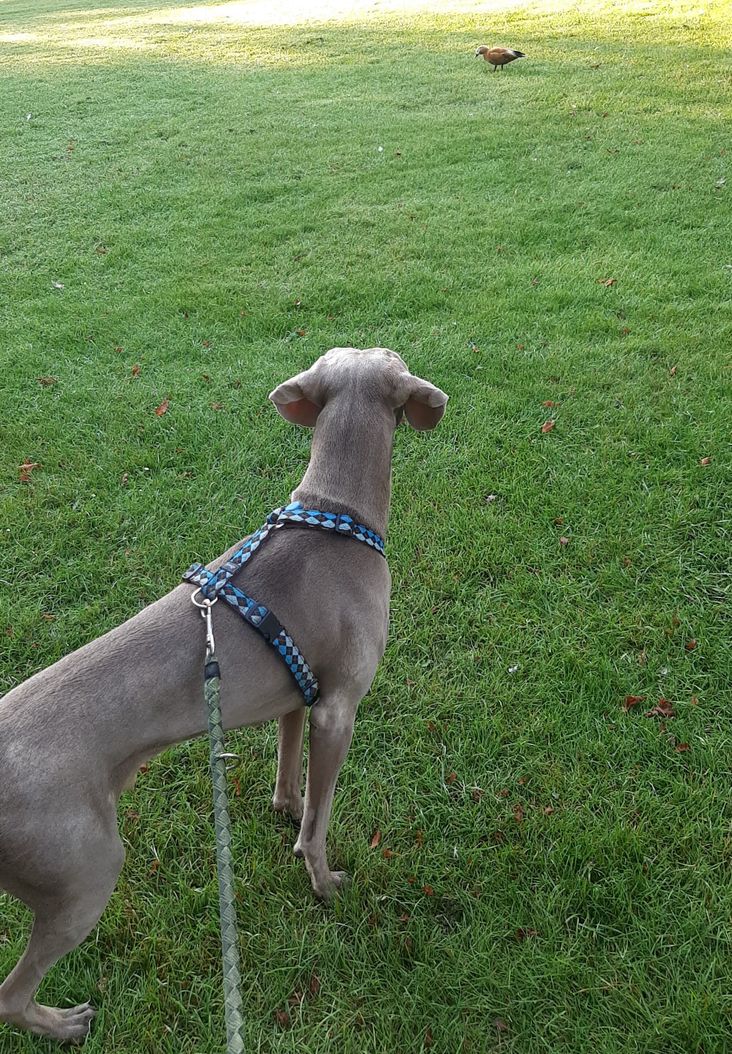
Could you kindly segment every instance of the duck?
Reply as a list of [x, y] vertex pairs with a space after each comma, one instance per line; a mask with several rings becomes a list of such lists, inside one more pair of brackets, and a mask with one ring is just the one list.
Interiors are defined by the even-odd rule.
[[480, 45], [475, 52], [476, 57], [482, 55], [485, 60], [493, 65], [493, 73], [498, 67], [502, 67], [513, 61], [527, 56], [519, 51], [502, 47], [498, 47], [490, 48], [485, 45]]

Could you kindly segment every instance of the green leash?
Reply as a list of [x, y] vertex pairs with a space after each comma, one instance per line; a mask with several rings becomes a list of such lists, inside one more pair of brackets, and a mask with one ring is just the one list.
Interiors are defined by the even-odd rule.
[[225, 746], [220, 703], [220, 669], [215, 657], [211, 610], [214, 601], [197, 600], [194, 593], [193, 602], [199, 608], [206, 621], [206, 652], [204, 676], [204, 695], [207, 707], [210, 748], [210, 768], [212, 780], [221, 927], [225, 1019], [227, 1038], [226, 1054], [244, 1054], [244, 1025], [242, 1011], [241, 983], [235, 901], [235, 888], [231, 848], [231, 830], [227, 796], [226, 761], [236, 756], [225, 752]]

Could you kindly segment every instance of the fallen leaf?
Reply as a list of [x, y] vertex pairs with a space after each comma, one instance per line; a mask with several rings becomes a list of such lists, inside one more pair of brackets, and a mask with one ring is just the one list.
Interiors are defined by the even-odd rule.
[[569, 545], [569, 538], [565, 536], [561, 536], [559, 540], [560, 545], [565, 546]]
[[40, 614], [44, 621], [51, 622], [56, 621], [56, 616], [52, 613], [48, 612], [44, 612]]
[[670, 368], [669, 373], [670, 376], [675, 376], [677, 372], [677, 366], [675, 365]]
[[23, 483], [28, 483], [31, 479], [31, 473], [38, 468], [42, 467], [40, 463], [29, 462], [27, 459], [19, 468], [19, 480]]
[[370, 842], [370, 848], [376, 848], [380, 844], [382, 835], [380, 830], [377, 829], [374, 833]]
[[422, 847], [424, 844], [424, 833], [422, 829], [418, 829], [415, 834], [415, 842], [418, 847]]
[[131, 370], [131, 375], [134, 377], [139, 377], [141, 372], [141, 366], [138, 364], [134, 364]]
[[313, 997], [317, 996], [320, 990], [321, 984], [320, 980], [317, 974], [314, 971], [310, 976], [308, 983], [308, 990], [311, 996]]
[[57, 289], [62, 290], [65, 288], [64, 284], [56, 281], [52, 282], [53, 287]]
[[210, 404], [211, 408], [215, 411], [219, 411], [224, 409], [224, 404], [223, 404], [219, 402], [214, 402]]
[[533, 928], [518, 928], [515, 932], [516, 941], [522, 942], [532, 937], [538, 936], [538, 931]]
[[707, 457], [704, 457], [699, 460], [699, 464], [702, 466], [708, 466], [711, 462], [712, 458], [709, 456], [705, 456]]
[[202, 341], [202, 346], [205, 348], [210, 348], [211, 346], [211, 341], [207, 339], [206, 339]]
[[427, 1028], [424, 1037], [424, 1047], [428, 1048], [432, 1047], [434, 1043], [434, 1040], [432, 1032], [430, 1028]]
[[389, 859], [393, 858], [395, 854], [391, 849], [386, 848], [382, 850], [382, 857], [385, 859]]
[[456, 772], [452, 771], [448, 773], [445, 779], [445, 782], [450, 785], [456, 782], [457, 778]]
[[485, 792], [481, 789], [476, 787], [471, 789], [471, 798], [473, 802], [478, 803], [482, 798]]
[[151, 863], [149, 870], [149, 874], [156, 874], [160, 867], [160, 860], [156, 857]]
[[109, 252], [108, 248], [104, 244], [100, 244], [95, 247], [95, 252], [100, 255], [104, 255]]
[[509, 796], [510, 792], [508, 788], [503, 788], [498, 791], [498, 796], [502, 798], [506, 798]]
[[430, 897], [434, 895], [434, 891], [432, 885], [427, 884], [422, 886], [422, 891], [425, 895]]
[[156, 416], [161, 416], [168, 412], [169, 404], [169, 399], [165, 399], [155, 410]]
[[288, 998], [288, 1004], [293, 1007], [296, 1007], [302, 1005], [304, 998], [304, 992], [298, 990], [294, 990]]
[[554, 814], [555, 809], [553, 806], [549, 805], [543, 808], [543, 814], [547, 816]]
[[690, 744], [686, 742], [676, 743], [675, 750], [677, 752], [686, 752], [690, 750]]
[[561, 403], [553, 400], [547, 400], [542, 403], [543, 407], [556, 407], [561, 406]]
[[596, 280], [598, 284], [600, 284], [606, 287], [610, 287], [617, 284], [617, 279], [613, 278], [609, 278], [605, 279], [600, 279]]
[[692, 651], [696, 649], [697, 645], [697, 639], [691, 639], [686, 642], [684, 646], [686, 651]]
[[283, 1009], [278, 1009], [275, 1013], [275, 1018], [278, 1025], [283, 1029], [289, 1029], [291, 1024], [290, 1017], [287, 1011]]
[[496, 1029], [499, 1033], [508, 1031], [509, 1027], [508, 1023], [502, 1018], [498, 1017], [499, 1018], [494, 1019], [493, 1024]]
[[650, 710], [646, 712], [644, 716], [648, 717], [671, 718], [675, 716], [675, 713], [671, 702], [665, 698], [661, 698], [657, 704]]
[[521, 804], [517, 804], [513, 811], [513, 816], [516, 823], [522, 823], [525, 817], [525, 812]]
[[129, 479], [129, 475], [126, 471], [122, 476], [120, 481], [120, 485], [123, 486], [127, 486]]
[[690, 701], [692, 706], [696, 706], [699, 704], [699, 700], [697, 696], [692, 696]]
[[558, 526], [560, 526], [564, 524], [564, 518], [560, 516], [558, 516], [553, 519], [553, 523]]
[[541, 427], [542, 434], [545, 434], [551, 431], [555, 426], [555, 420], [551, 419], [545, 421]]
[[626, 712], [628, 711], [640, 703], [645, 701], [646, 697], [631, 695], [627, 695], [624, 700], [623, 704], [623, 708]]
[[119, 354], [124, 352], [124, 348], [121, 346], [115, 346], [114, 351], [116, 352], [115, 353]]
[[406, 912], [399, 916], [398, 921], [405, 923], [409, 921], [411, 917], [408, 913], [407, 914]]
[[36, 379], [39, 384], [45, 387], [49, 387], [54, 385], [58, 383], [58, 378], [54, 376], [40, 376], [36, 378]]

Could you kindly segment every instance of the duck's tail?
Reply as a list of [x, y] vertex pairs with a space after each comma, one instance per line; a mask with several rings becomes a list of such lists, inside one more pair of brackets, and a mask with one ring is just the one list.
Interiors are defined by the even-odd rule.
[[527, 56], [523, 53], [519, 51], [514, 50], [513, 53], [516, 58], [523, 58]]

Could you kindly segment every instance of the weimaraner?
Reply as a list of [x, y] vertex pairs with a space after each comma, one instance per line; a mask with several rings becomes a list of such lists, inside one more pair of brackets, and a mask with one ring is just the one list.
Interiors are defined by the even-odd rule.
[[[141, 764], [167, 747], [202, 734], [207, 724], [202, 692], [205, 633], [188, 584], [182, 584], [123, 624], [28, 679], [0, 699], [0, 886], [23, 902], [35, 913], [32, 933], [22, 958], [0, 986], [0, 1020], [65, 1043], [85, 1040], [94, 1011], [88, 1003], [64, 1010], [38, 1004], [33, 997], [49, 967], [84, 940], [98, 921], [115, 886], [125, 856], [115, 817], [120, 792], [131, 787]], [[330, 537], [324, 530], [279, 529], [243, 570], [242, 585], [281, 617], [320, 681], [320, 698], [310, 711], [310, 746], [304, 806], [301, 791], [305, 708], [297, 685], [271, 648], [225, 604], [215, 606], [216, 650], [223, 674], [221, 698], [225, 727], [232, 728], [279, 718], [278, 765], [273, 807], [302, 821], [294, 852], [305, 861], [315, 893], [327, 901], [348, 876], [328, 867], [325, 844], [335, 785], [350, 744], [358, 704], [369, 689], [386, 644], [391, 578], [385, 558], [365, 545]], [[286, 421], [315, 428], [308, 469], [291, 498], [306, 507], [347, 514], [384, 537], [389, 513], [393, 436], [403, 414], [416, 430], [432, 429], [443, 415], [448, 396], [431, 384], [412, 375], [399, 355], [386, 349], [334, 348], [308, 369], [277, 387], [269, 397]], [[218, 569], [237, 547], [207, 566]]]

